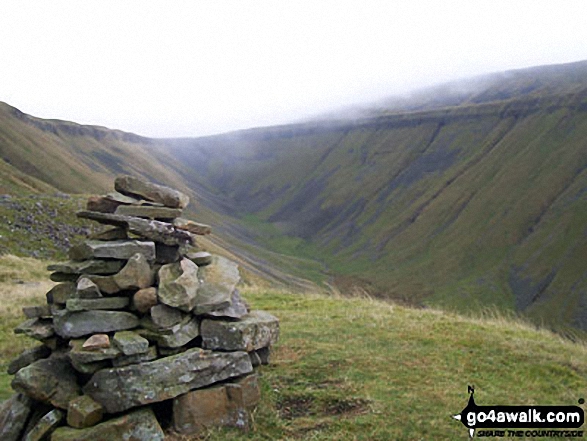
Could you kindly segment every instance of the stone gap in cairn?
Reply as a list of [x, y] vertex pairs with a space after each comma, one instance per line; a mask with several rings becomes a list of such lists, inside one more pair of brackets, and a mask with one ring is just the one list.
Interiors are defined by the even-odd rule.
[[[164, 429], [186, 434], [197, 434], [212, 427], [229, 426], [247, 430], [250, 426], [250, 413], [260, 401], [260, 391], [255, 367], [268, 363], [270, 350], [279, 337], [279, 320], [267, 312], [250, 310], [236, 288], [240, 280], [238, 265], [223, 257], [211, 255], [198, 247], [197, 236], [211, 234], [211, 227], [181, 217], [190, 199], [179, 191], [133, 176], [122, 176], [115, 179], [114, 192], [89, 198], [86, 209], [77, 216], [105, 225], [104, 229], [69, 250], [70, 261], [48, 265], [52, 280], [58, 282], [46, 295], [47, 304], [23, 308], [27, 320], [14, 330], [39, 341], [39, 345], [25, 351], [9, 364], [8, 373], [14, 375], [12, 386], [16, 393], [0, 406], [0, 440], [50, 439], [54, 441], [110, 439], [164, 440]], [[172, 413], [164, 419], [172, 426], [162, 428], [151, 405], [167, 401]]]

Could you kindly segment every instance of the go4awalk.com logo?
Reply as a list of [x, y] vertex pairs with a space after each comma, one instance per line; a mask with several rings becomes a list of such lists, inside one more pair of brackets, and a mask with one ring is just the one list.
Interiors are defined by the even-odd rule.
[[[561, 438], [584, 437], [584, 431], [578, 430], [584, 423], [584, 412], [582, 408], [574, 405], [562, 406], [479, 406], [475, 403], [473, 386], [468, 386], [469, 400], [467, 406], [458, 414], [452, 417], [460, 421], [469, 431], [470, 437], [520, 437], [530, 438], [537, 437]], [[584, 400], [580, 398], [579, 403], [583, 404]]]

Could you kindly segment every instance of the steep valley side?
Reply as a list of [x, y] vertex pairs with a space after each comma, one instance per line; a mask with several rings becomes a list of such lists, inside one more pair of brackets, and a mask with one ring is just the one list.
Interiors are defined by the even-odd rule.
[[587, 303], [587, 272], [582, 264], [587, 252], [587, 108], [584, 92], [535, 100], [519, 100], [379, 117], [350, 122], [311, 123], [245, 131], [205, 138], [168, 141], [172, 154], [195, 171], [202, 184], [237, 208], [231, 214], [260, 232], [255, 239], [279, 251], [316, 259], [327, 264], [331, 276], [343, 275], [368, 284], [372, 294], [422, 305], [429, 304], [463, 310], [491, 307], [520, 312], [548, 325], [587, 328], [587, 313], [581, 311]]

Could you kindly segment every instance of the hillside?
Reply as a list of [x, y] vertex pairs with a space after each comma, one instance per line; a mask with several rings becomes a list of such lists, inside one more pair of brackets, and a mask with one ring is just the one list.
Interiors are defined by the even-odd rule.
[[[238, 431], [216, 430], [196, 439], [225, 440], [310, 439], [317, 440], [465, 440], [468, 436], [465, 427], [451, 417], [467, 405], [467, 386], [471, 384], [476, 388], [476, 399], [479, 405], [576, 405], [587, 387], [587, 351], [584, 345], [573, 343], [547, 331], [538, 331], [531, 326], [497, 317], [473, 318], [432, 310], [418, 310], [367, 299], [304, 295], [248, 288], [242, 292], [252, 307], [266, 309], [280, 318], [281, 337], [273, 352], [271, 364], [260, 368], [263, 399], [255, 413], [253, 431], [245, 435]], [[0, 400], [10, 395], [10, 377], [5, 372], [6, 364], [25, 347], [36, 344], [30, 338], [12, 334], [12, 328], [22, 321], [21, 306], [37, 304], [45, 300], [45, 292], [49, 288], [43, 262], [0, 256], [0, 294], [3, 299], [19, 299], [0, 303]], [[187, 441], [194, 438], [169, 436], [170, 441]]]
[[[73, 212], [77, 203], [64, 202], [63, 193], [97, 193], [109, 190], [104, 185], [120, 172], [138, 174], [187, 192], [192, 199], [190, 216], [216, 226], [210, 245], [237, 258], [252, 275], [305, 290], [338, 289], [347, 294], [366, 293], [414, 305], [469, 310], [487, 306], [518, 312], [550, 327], [587, 329], [587, 275], [581, 263], [587, 251], [587, 61], [503, 73], [437, 87], [406, 98], [385, 100], [357, 119], [334, 119], [255, 129], [202, 138], [178, 139], [150, 139], [116, 130], [32, 117], [0, 102], [0, 193], [8, 193], [13, 199], [0, 201], [0, 251], [29, 256], [39, 235], [65, 225], [47, 215], [58, 207]], [[34, 212], [31, 219], [23, 215], [23, 207]], [[54, 257], [50, 250], [39, 255], [46, 258]]]
[[[520, 312], [549, 326], [587, 328], [587, 274], [582, 264], [587, 246], [587, 62], [570, 65], [531, 69], [500, 75], [501, 82], [480, 82], [451, 106], [439, 108], [428, 102], [409, 112], [377, 111], [377, 116], [354, 120], [333, 120], [250, 130], [203, 138], [166, 141], [173, 155], [194, 170], [201, 185], [233, 207], [229, 214], [238, 217], [257, 234], [255, 240], [277, 251], [317, 260], [328, 267], [330, 282], [344, 290], [356, 288], [410, 303], [470, 310], [485, 305]], [[439, 94], [431, 102], [449, 102], [452, 96]]]

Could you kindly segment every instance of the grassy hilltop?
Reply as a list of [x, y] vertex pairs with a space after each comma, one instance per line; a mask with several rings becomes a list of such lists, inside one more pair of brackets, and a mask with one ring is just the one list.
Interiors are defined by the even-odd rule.
[[[467, 439], [466, 428], [450, 417], [465, 408], [467, 400], [467, 384], [475, 384], [478, 405], [550, 404], [575, 405], [587, 389], [587, 347], [525, 324], [498, 317], [472, 318], [431, 310], [412, 309], [366, 298], [347, 298], [319, 295], [300, 295], [248, 286], [243, 293], [253, 308], [265, 309], [278, 316], [281, 322], [281, 339], [274, 352], [272, 364], [261, 368], [263, 401], [256, 412], [253, 433], [242, 434], [237, 431], [213, 431], [204, 439], [225, 440], [313, 439], [318, 440], [430, 440]], [[34, 341], [22, 336], [14, 336], [10, 330], [23, 320], [20, 307], [43, 302], [50, 284], [42, 261], [5, 256], [0, 258], [0, 295], [4, 300], [0, 305], [0, 370], [4, 372], [8, 361]], [[9, 396], [9, 377], [3, 372], [0, 376], [0, 399]], [[170, 436], [171, 440], [188, 440], [191, 438]]]

